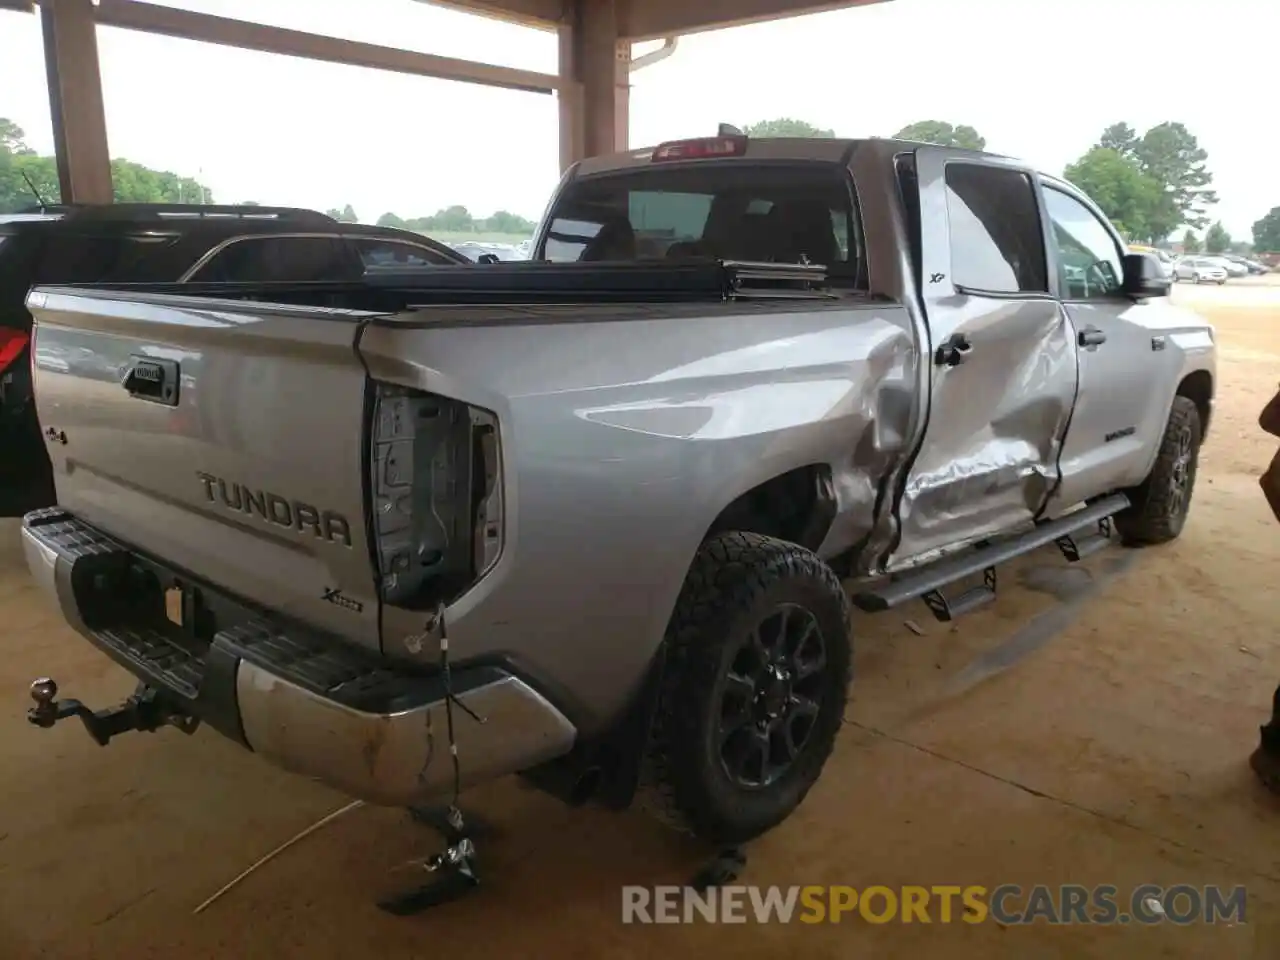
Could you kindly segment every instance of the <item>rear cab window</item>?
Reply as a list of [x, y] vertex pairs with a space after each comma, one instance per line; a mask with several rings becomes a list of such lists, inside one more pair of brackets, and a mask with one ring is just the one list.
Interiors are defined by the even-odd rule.
[[866, 284], [860, 223], [846, 169], [842, 165], [814, 162], [703, 161], [609, 171], [569, 182], [556, 200], [546, 233], [531, 258], [555, 262], [628, 261], [674, 261], [693, 258], [825, 265], [833, 283], [863, 288]]

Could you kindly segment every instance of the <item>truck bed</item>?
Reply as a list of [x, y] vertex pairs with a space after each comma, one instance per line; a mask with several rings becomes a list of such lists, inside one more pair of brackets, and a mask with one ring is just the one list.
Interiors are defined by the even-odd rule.
[[[483, 582], [495, 596], [468, 619], [464, 603], [454, 617], [461, 644], [485, 651], [488, 628], [554, 601], [575, 619], [574, 636], [599, 636], [656, 615], [649, 593], [664, 589], [704, 530], [694, 528], [734, 496], [719, 474], [750, 486], [770, 471], [774, 443], [799, 444], [823, 459], [833, 429], [874, 448], [897, 436], [876, 403], [880, 384], [907, 397], [915, 390], [912, 329], [903, 307], [861, 293], [778, 287], [734, 292], [723, 285], [724, 272], [636, 272], [655, 289], [585, 293], [560, 279], [559, 289], [513, 280], [538, 274], [517, 263], [481, 303], [478, 288], [435, 288], [418, 275], [354, 284], [36, 288], [27, 301], [36, 320], [34, 366], [41, 426], [50, 442], [60, 508], [140, 554], [215, 585], [244, 603], [396, 660], [425, 661], [431, 654], [412, 642], [437, 602], [452, 602], [479, 582], [500, 556], [511, 561]], [[607, 525], [628, 523], [628, 506], [638, 496], [679, 535], [661, 537], [645, 555], [648, 571], [605, 552]], [[536, 667], [569, 627], [543, 609], [508, 654]], [[610, 605], [576, 609], [563, 583], [641, 584]], [[873, 515], [873, 477], [894, 453], [886, 448], [843, 484]], [[682, 276], [703, 285], [675, 296], [664, 282]], [[572, 546], [578, 531], [595, 530], [590, 549]], [[469, 279], [503, 266], [458, 269]], [[690, 497], [709, 501], [684, 515]], [[647, 650], [615, 652], [641, 661]], [[686, 460], [692, 444], [707, 456]]]

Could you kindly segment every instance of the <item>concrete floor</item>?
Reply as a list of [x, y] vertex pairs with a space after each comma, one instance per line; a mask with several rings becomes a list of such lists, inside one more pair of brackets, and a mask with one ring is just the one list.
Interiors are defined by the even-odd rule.
[[[469, 805], [497, 824], [499, 834], [484, 847], [489, 883], [480, 895], [431, 915], [395, 920], [375, 911], [373, 898], [409, 878], [389, 869], [427, 851], [431, 837], [395, 812], [361, 808], [304, 840], [196, 917], [193, 908], [264, 853], [346, 802], [324, 788], [283, 775], [208, 732], [136, 735], [101, 750], [72, 723], [41, 732], [23, 722], [27, 683], [39, 673], [54, 675], [67, 693], [100, 705], [132, 688], [127, 677], [65, 629], [22, 572], [13, 525], [0, 526], [0, 600], [7, 648], [0, 677], [0, 959], [424, 957], [682, 957], [722, 948], [743, 957], [897, 958], [920, 954], [961, 958], [1152, 957], [1275, 958], [1280, 951], [1280, 803], [1255, 787], [1245, 763], [1280, 672], [1275, 583], [1280, 535], [1257, 490], [1256, 476], [1275, 449], [1253, 422], [1280, 377], [1280, 286], [1264, 295], [1230, 288], [1177, 291], [1219, 323], [1221, 398], [1188, 529], [1176, 544], [1147, 552], [1105, 551], [1074, 571], [1050, 551], [1003, 572], [1001, 602], [951, 627], [934, 622], [922, 607], [857, 622], [857, 675], [848, 725], [822, 781], [793, 820], [753, 846], [746, 882], [765, 884], [1114, 884], [1124, 891], [1142, 883], [1248, 886], [1248, 923], [1190, 927], [1066, 927], [939, 924], [635, 927], [620, 924], [621, 884], [681, 883], [697, 862], [697, 852], [639, 816], [567, 810], [511, 781], [476, 792]], [[1059, 599], [1073, 590], [1085, 590], [1083, 602]]]

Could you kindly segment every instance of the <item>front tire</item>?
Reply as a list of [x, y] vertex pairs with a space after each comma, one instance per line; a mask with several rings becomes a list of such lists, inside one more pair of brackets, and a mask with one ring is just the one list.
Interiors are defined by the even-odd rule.
[[750, 533], [724, 533], [705, 541], [694, 558], [665, 636], [667, 655], [657, 709], [644, 764], [641, 805], [668, 825], [716, 845], [748, 842], [783, 821], [798, 807], [823, 770], [843, 720], [852, 665], [848, 599], [838, 578], [818, 556], [795, 544]]
[[1194, 488], [1203, 428], [1198, 408], [1191, 399], [1181, 396], [1175, 396], [1156, 460], [1149, 475], [1139, 486], [1128, 491], [1131, 505], [1115, 517], [1116, 528], [1125, 544], [1136, 546], [1161, 544], [1177, 538], [1181, 533], [1187, 517]]

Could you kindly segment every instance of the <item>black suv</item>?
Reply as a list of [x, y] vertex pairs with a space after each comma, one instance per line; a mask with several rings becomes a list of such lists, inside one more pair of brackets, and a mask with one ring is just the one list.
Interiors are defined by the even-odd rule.
[[356, 280], [371, 266], [420, 266], [470, 263], [466, 256], [424, 236], [403, 230], [343, 223], [321, 213], [302, 209], [249, 206], [117, 204], [50, 206], [15, 214], [0, 214], [0, 515], [10, 515], [54, 503], [52, 471], [38, 425], [32, 393], [29, 348], [32, 320], [24, 305], [29, 288], [37, 284], [314, 281]]

